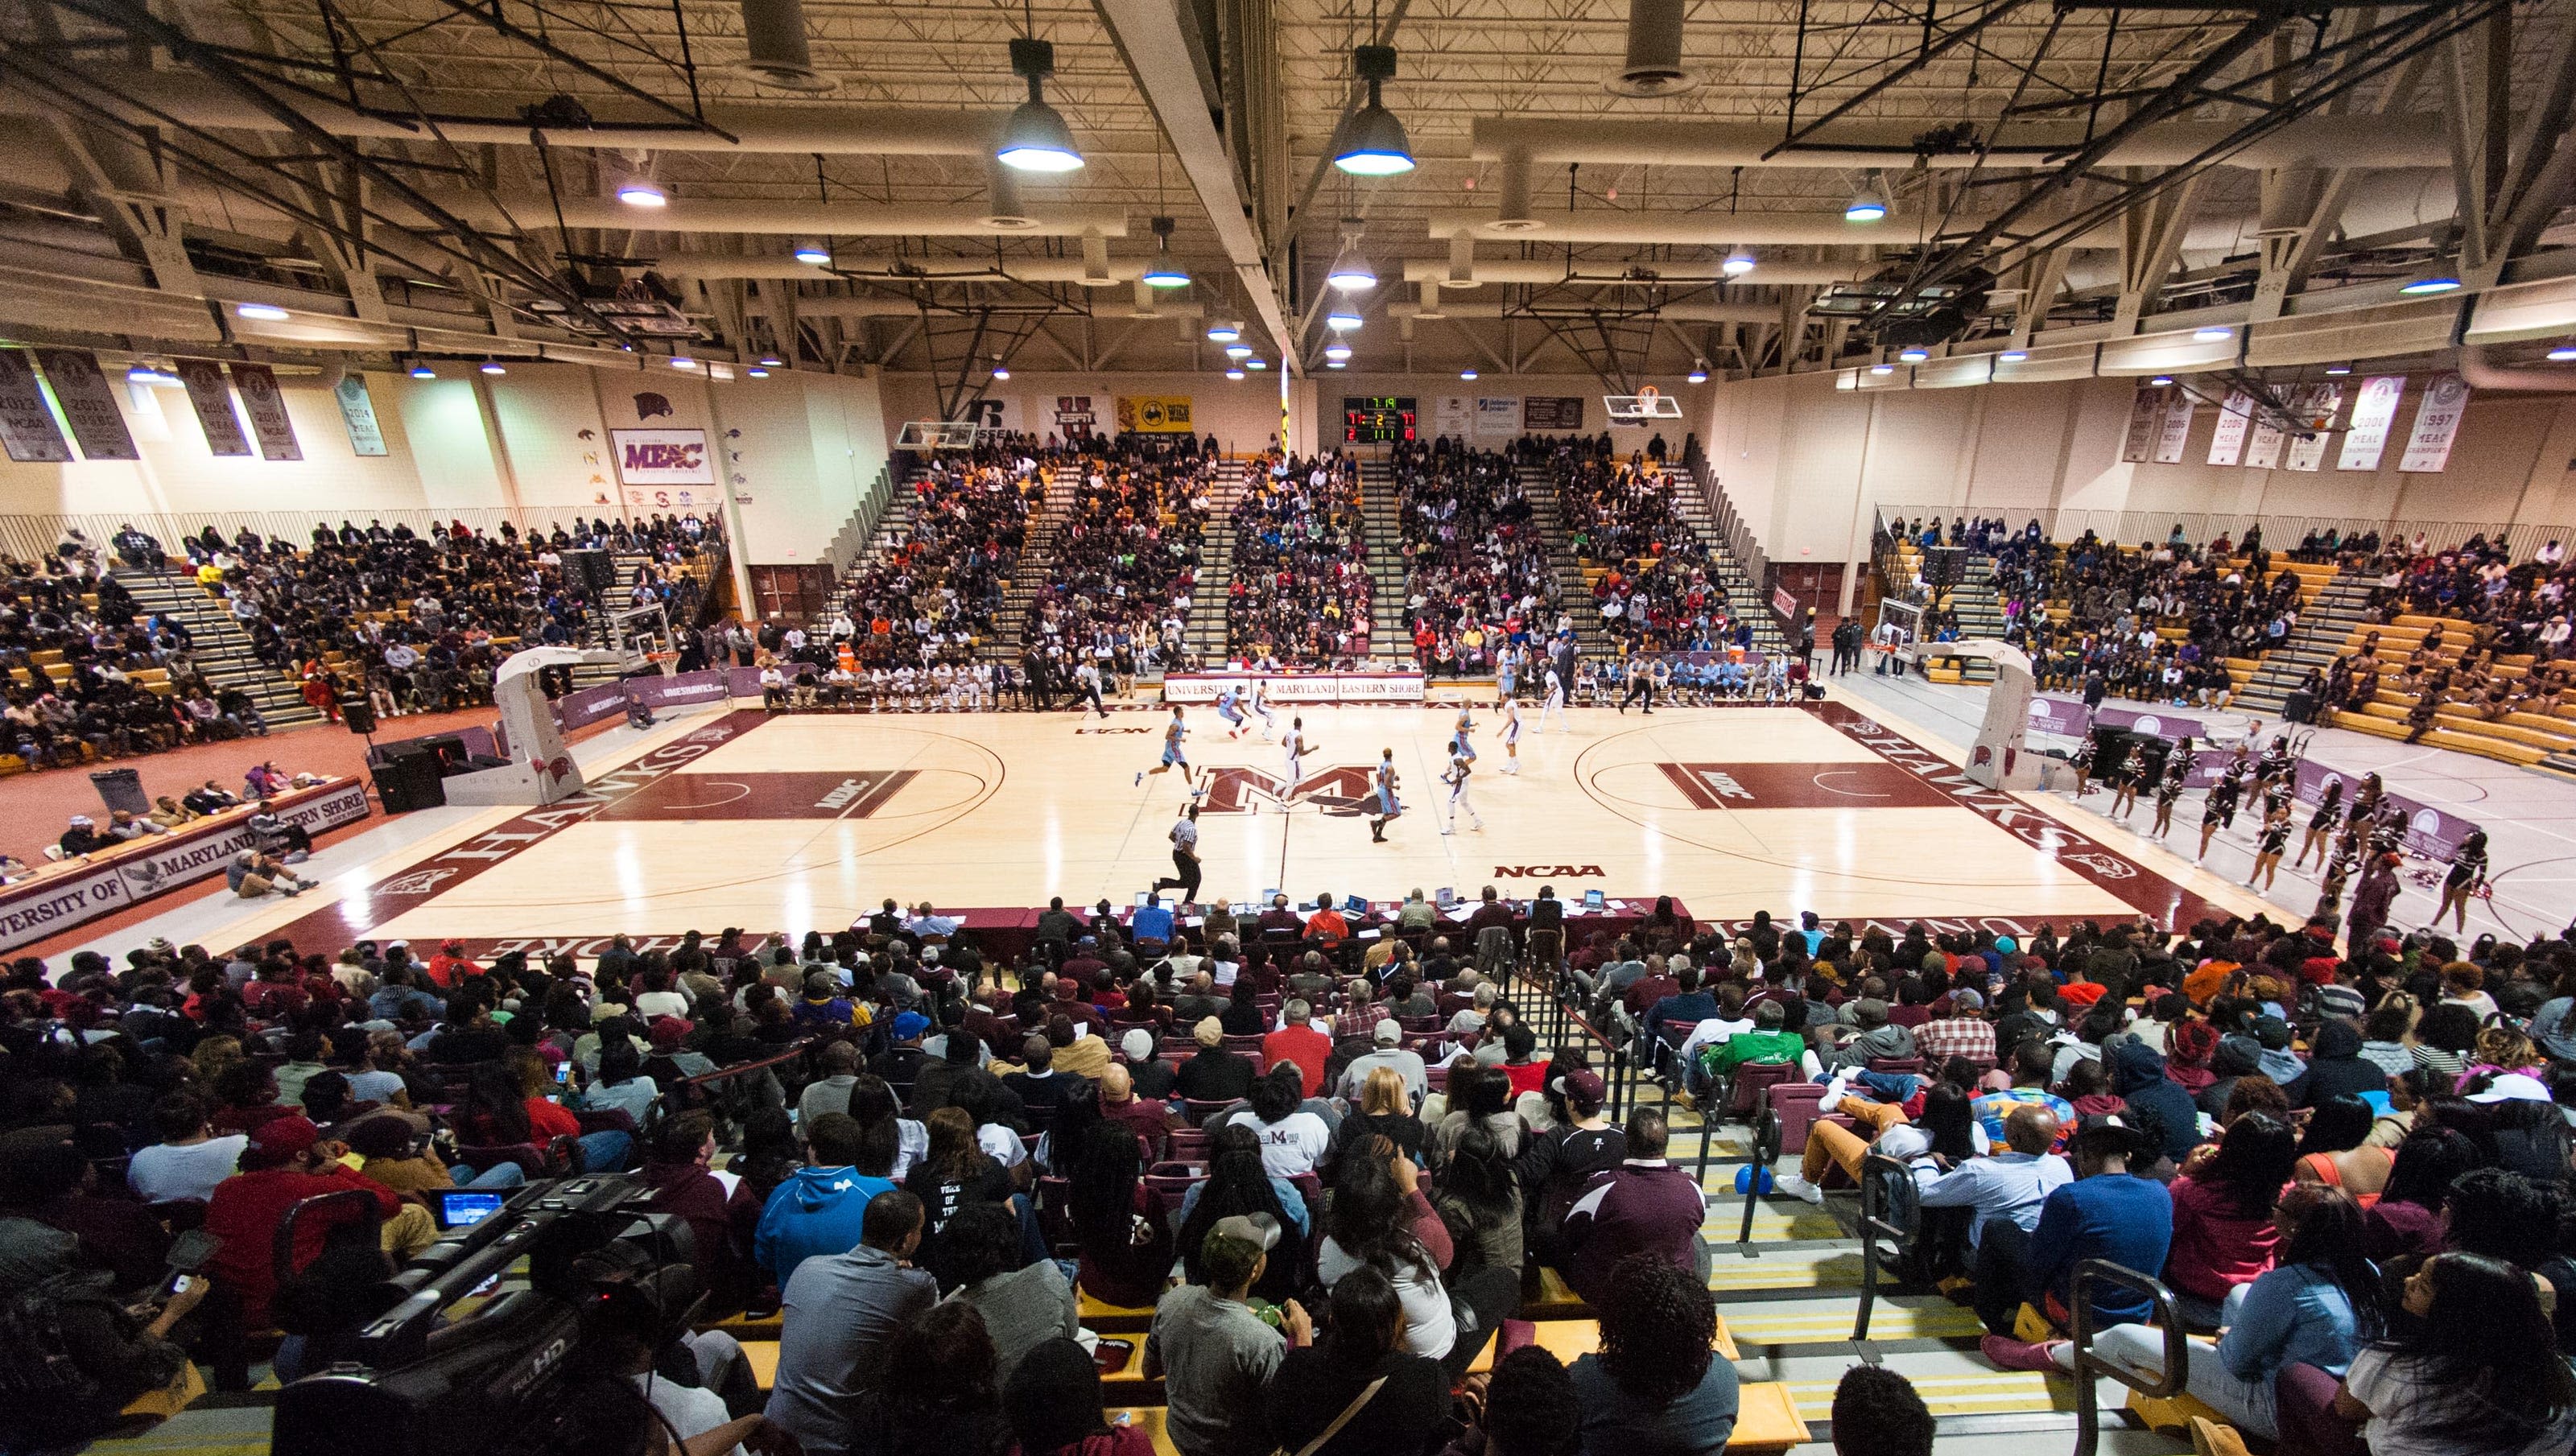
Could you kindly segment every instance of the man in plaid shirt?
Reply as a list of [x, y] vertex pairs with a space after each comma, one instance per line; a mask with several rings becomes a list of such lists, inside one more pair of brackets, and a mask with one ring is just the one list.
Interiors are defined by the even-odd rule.
[[1951, 1056], [1962, 1056], [1991, 1064], [1997, 1059], [1997, 1046], [1993, 1024], [1982, 1019], [1983, 996], [1972, 988], [1950, 992], [1945, 1003], [1935, 1002], [1933, 1019], [1913, 1029], [1915, 1040], [1928, 1072], [1935, 1072]]

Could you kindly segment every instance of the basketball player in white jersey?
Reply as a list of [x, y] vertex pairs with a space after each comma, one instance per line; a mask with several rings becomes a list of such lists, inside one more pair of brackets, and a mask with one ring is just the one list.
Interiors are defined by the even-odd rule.
[[1501, 740], [1506, 749], [1507, 763], [1499, 772], [1505, 775], [1518, 776], [1517, 746], [1522, 729], [1522, 724], [1515, 700], [1506, 691], [1498, 699], [1496, 707], [1502, 718]]
[[1194, 771], [1187, 761], [1182, 746], [1186, 732], [1181, 705], [1175, 704], [1164, 734], [1164, 745], [1161, 760], [1155, 768], [1137, 772], [1134, 783], [1141, 785], [1142, 778], [1150, 774], [1158, 775], [1176, 766], [1183, 770], [1185, 781], [1194, 776]]
[[1102, 683], [1100, 670], [1092, 660], [1087, 657], [1075, 668], [1074, 677], [1077, 712], [1082, 702], [1087, 701], [1102, 719], [1109, 718], [1102, 700]]
[[1372, 842], [1385, 843], [1384, 827], [1401, 814], [1402, 808], [1396, 797], [1397, 778], [1392, 747], [1382, 749], [1382, 757], [1374, 772], [1374, 811], [1371, 818]]
[[1450, 762], [1448, 770], [1441, 775], [1441, 780], [1450, 786], [1446, 820], [1441, 829], [1442, 835], [1454, 835], [1458, 812], [1464, 808], [1475, 830], [1481, 832], [1484, 828], [1481, 818], [1469, 797], [1469, 784], [1473, 771], [1473, 754], [1463, 740], [1453, 739], [1450, 745]]
[[1302, 757], [1315, 747], [1308, 743], [1302, 730], [1302, 716], [1292, 718], [1291, 726], [1281, 740], [1286, 756], [1286, 778], [1291, 791], [1302, 778]]
[[1263, 722], [1262, 741], [1269, 742], [1275, 729], [1275, 719], [1266, 702], [1266, 683], [1262, 678], [1254, 678], [1251, 682], [1245, 708], [1251, 714], [1259, 717]]
[[1570, 732], [1565, 713], [1566, 685], [1556, 664], [1552, 661], [1544, 672], [1544, 697], [1538, 731], [1544, 733], [1551, 714], [1556, 720], [1560, 731]]

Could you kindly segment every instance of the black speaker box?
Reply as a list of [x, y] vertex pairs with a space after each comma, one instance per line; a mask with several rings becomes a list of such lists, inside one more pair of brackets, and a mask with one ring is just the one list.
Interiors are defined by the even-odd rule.
[[568, 581], [583, 587], [595, 596], [603, 596], [616, 586], [616, 566], [610, 554], [600, 550], [575, 550], [561, 553], [562, 566]]
[[359, 735], [370, 735], [377, 730], [377, 720], [371, 703], [363, 696], [356, 696], [341, 704], [344, 723], [351, 733]]
[[446, 803], [437, 756], [429, 753], [408, 753], [388, 758], [376, 765], [373, 774], [382, 806], [386, 812], [397, 813], [442, 806]]
[[2109, 781], [2118, 776], [2126, 767], [2132, 751], [2133, 735], [2116, 727], [2098, 726], [2092, 730], [2096, 750], [2092, 773], [2094, 781]]

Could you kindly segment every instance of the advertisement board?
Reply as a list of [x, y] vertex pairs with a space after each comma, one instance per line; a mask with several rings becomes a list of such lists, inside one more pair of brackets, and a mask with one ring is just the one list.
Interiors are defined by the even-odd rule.
[[1191, 396], [1120, 396], [1115, 399], [1116, 422], [1120, 432], [1189, 434], [1194, 432]]
[[1263, 682], [1266, 700], [1281, 704], [1421, 703], [1424, 699], [1424, 679], [1417, 673], [1209, 673], [1168, 675], [1163, 682], [1163, 702], [1212, 705], [1228, 684], [1245, 691], [1256, 676]]
[[[718, 483], [703, 429], [617, 429], [610, 432], [619, 480], [628, 487], [712, 486]], [[710, 490], [703, 498], [712, 503], [717, 496]]]

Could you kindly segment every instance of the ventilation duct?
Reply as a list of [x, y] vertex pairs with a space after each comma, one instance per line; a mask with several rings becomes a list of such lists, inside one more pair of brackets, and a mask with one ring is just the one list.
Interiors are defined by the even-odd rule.
[[1527, 151], [1507, 150], [1502, 156], [1499, 205], [1497, 212], [1487, 223], [1488, 230], [1497, 233], [1534, 231], [1542, 225], [1531, 215], [1530, 203], [1531, 183], [1531, 164]]
[[1018, 173], [995, 158], [987, 158], [988, 198], [984, 220], [997, 228], [1024, 230], [1035, 225], [1038, 220], [1026, 211], [1021, 198]]
[[760, 85], [809, 94], [834, 90], [836, 82], [813, 68], [800, 0], [742, 0], [741, 9], [748, 54], [738, 69]]
[[1682, 66], [1685, 0], [1631, 0], [1626, 43], [1626, 60], [1622, 69], [1604, 82], [1605, 89], [1616, 95], [1648, 99], [1677, 95], [1697, 88], [1700, 79]]

